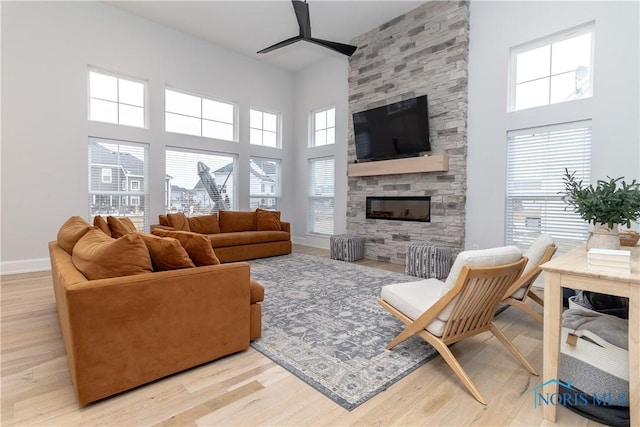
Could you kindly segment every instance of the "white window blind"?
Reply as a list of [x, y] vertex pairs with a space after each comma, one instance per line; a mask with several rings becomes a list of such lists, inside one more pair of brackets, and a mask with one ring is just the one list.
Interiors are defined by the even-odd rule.
[[[89, 219], [92, 223], [94, 215], [110, 216], [127, 216], [132, 220], [138, 230], [147, 232], [149, 228], [147, 203], [148, 199], [148, 145], [121, 141], [97, 138], [89, 138], [88, 154], [89, 180]], [[109, 175], [112, 179], [105, 181], [105, 170], [109, 170]]]
[[235, 186], [236, 156], [205, 151], [189, 150], [180, 148], [168, 147], [166, 153], [165, 212], [170, 213], [182, 212], [190, 216], [203, 215], [222, 210], [231, 210], [236, 209], [235, 200]]
[[335, 108], [331, 108], [319, 111], [312, 114], [313, 128], [313, 137], [311, 140], [311, 146], [321, 146], [335, 143]]
[[145, 83], [102, 73], [90, 70], [89, 75], [89, 120], [139, 127], [145, 126], [144, 99]]
[[235, 141], [236, 130], [235, 119], [235, 106], [230, 103], [218, 101], [173, 90], [165, 89], [165, 131], [225, 140]]
[[250, 161], [250, 208], [253, 210], [257, 208], [272, 210], [279, 210], [280, 186], [280, 160], [252, 157]]
[[308, 222], [308, 231], [311, 233], [330, 235], [334, 233], [334, 191], [335, 169], [335, 160], [332, 156], [331, 158], [325, 158], [309, 159], [309, 199]]
[[250, 144], [256, 145], [260, 145], [277, 148], [278, 146], [278, 116], [274, 114], [252, 109], [250, 111]]
[[541, 232], [552, 235], [560, 253], [583, 244], [588, 234], [588, 224], [569, 208], [565, 210], [566, 204], [559, 193], [565, 189], [562, 178], [566, 167], [571, 172], [575, 171], [577, 179], [590, 183], [591, 147], [591, 121], [581, 121], [508, 132], [507, 191], [506, 216], [506, 243], [516, 245], [525, 250]]

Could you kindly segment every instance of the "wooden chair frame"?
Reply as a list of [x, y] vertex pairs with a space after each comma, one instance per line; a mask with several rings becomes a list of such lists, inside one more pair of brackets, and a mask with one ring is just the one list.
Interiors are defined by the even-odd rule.
[[[409, 318], [381, 298], [377, 298], [380, 305], [408, 326], [385, 347], [390, 350], [413, 335], [419, 335], [436, 349], [478, 402], [487, 404], [467, 374], [448, 348], [449, 345], [468, 337], [489, 331], [511, 352], [530, 373], [539, 375], [526, 359], [497, 326], [493, 322], [496, 310], [505, 292], [521, 274], [527, 261], [525, 256], [519, 261], [508, 265], [493, 267], [474, 267], [464, 266], [453, 288], [444, 295], [432, 306], [415, 320]], [[445, 324], [442, 336], [438, 337], [430, 333], [426, 328], [437, 316], [445, 308], [456, 298], [452, 312]]]
[[[544, 308], [544, 300], [532, 291], [531, 288], [542, 270], [540, 266], [550, 260], [558, 248], [554, 245], [550, 245], [546, 250], [541, 260], [532, 268], [517, 279], [507, 291], [502, 302], [512, 306], [524, 312], [529, 315], [541, 324], [543, 324], [543, 316], [531, 306], [526, 303], [527, 298], [529, 298]], [[513, 298], [512, 295], [523, 286], [526, 286], [525, 292], [522, 299]]]

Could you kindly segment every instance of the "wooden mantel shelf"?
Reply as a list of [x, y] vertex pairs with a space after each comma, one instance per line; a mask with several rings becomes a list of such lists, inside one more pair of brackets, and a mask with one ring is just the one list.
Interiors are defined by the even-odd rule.
[[443, 155], [435, 155], [416, 157], [379, 161], [373, 161], [361, 163], [348, 164], [348, 176], [352, 177], [381, 175], [400, 174], [423, 172], [444, 172], [448, 171], [449, 157], [444, 153]]

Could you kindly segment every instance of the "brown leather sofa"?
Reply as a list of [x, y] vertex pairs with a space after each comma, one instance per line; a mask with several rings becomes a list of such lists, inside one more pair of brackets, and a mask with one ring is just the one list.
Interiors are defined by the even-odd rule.
[[[58, 240], [48, 243], [58, 315], [72, 379], [79, 403], [86, 404], [184, 370], [248, 348], [250, 341], [261, 336], [261, 314], [260, 303], [264, 296], [264, 287], [250, 279], [250, 265], [242, 262], [202, 266], [166, 271], [152, 271], [139, 274], [90, 280], [75, 267], [77, 251], [58, 233]], [[87, 225], [90, 233], [97, 233], [97, 228]]]
[[217, 214], [193, 217], [187, 217], [182, 213], [163, 215], [159, 216], [160, 225], [152, 225], [152, 233], [169, 238], [171, 234], [162, 231], [184, 231], [200, 233], [206, 235], [209, 239], [216, 255], [222, 263], [248, 260], [273, 256], [290, 254], [292, 250], [290, 222], [280, 221], [280, 212], [258, 209], [254, 211], [221, 211]]

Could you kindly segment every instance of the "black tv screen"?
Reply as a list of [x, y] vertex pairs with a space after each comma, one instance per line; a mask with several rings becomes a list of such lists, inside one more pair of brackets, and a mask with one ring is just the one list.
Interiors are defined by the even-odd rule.
[[357, 160], [359, 161], [380, 160], [404, 157], [416, 156], [420, 153], [430, 151], [427, 99], [427, 95], [423, 95], [415, 98], [360, 112], [354, 113], [353, 118]]

